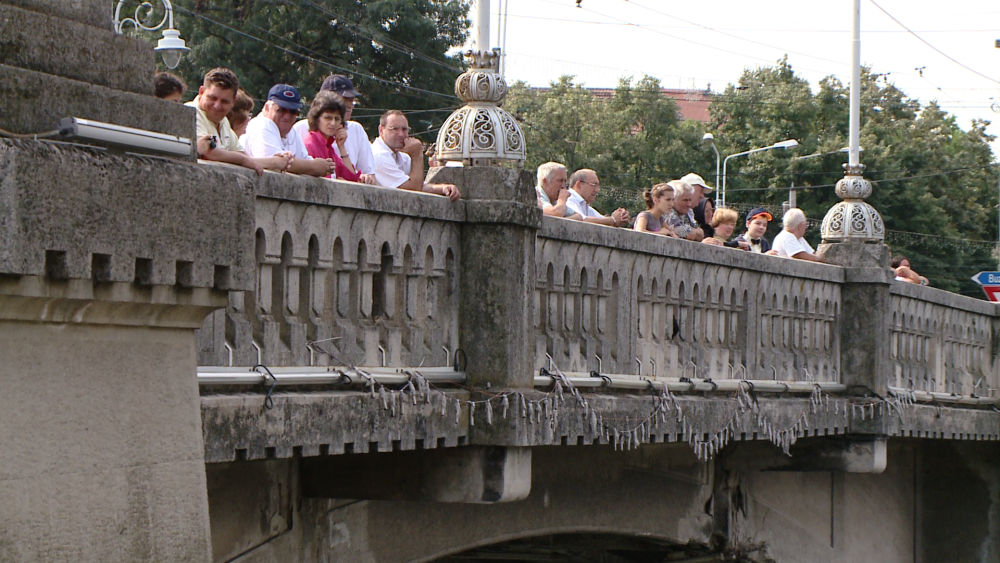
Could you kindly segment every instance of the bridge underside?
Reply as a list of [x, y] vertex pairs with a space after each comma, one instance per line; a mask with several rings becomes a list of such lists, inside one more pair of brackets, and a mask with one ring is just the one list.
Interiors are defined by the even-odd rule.
[[[286, 561], [356, 563], [458, 561], [710, 561], [721, 553], [753, 555], [752, 561], [805, 562], [851, 562], [867, 560], [889, 563], [995, 561], [1000, 553], [1000, 470], [994, 462], [1000, 455], [996, 444], [890, 438], [885, 472], [864, 474], [825, 471], [759, 470], [741, 461], [740, 447], [769, 447], [764, 444], [742, 444], [710, 464], [698, 461], [686, 444], [654, 444], [623, 452], [605, 446], [532, 448], [531, 491], [525, 500], [494, 504], [476, 504], [318, 498], [304, 488], [302, 482], [328, 480], [343, 488], [380, 477], [356, 473], [357, 458], [377, 456], [406, 476], [413, 467], [395, 452], [327, 456], [328, 463], [314, 464], [300, 458], [207, 465], [214, 561], [259, 562]], [[372, 490], [370, 482], [356, 490]], [[801, 445], [823, 438], [805, 438]]]

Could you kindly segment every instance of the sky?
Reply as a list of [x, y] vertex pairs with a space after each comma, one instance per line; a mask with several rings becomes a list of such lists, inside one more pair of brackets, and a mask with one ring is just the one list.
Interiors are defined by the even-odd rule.
[[[736, 82], [744, 69], [771, 65], [786, 54], [794, 72], [810, 81], [816, 91], [820, 79], [834, 74], [846, 85], [850, 80], [850, 55], [853, 0], [771, 0], [752, 2], [725, 0], [676, 1], [668, 0], [580, 0], [580, 8], [575, 0], [491, 0], [491, 47], [505, 46], [504, 74], [509, 84], [521, 79], [534, 86], [544, 86], [561, 75], [569, 74], [588, 87], [615, 87], [620, 77], [649, 75], [659, 78], [663, 87], [723, 90], [727, 84]], [[934, 99], [967, 130], [973, 118], [999, 122], [1000, 114], [990, 108], [1000, 97], [1000, 50], [993, 45], [1000, 36], [1000, 4], [981, 0], [954, 0], [946, 3], [921, 0], [861, 0], [861, 61], [909, 96], [924, 103]], [[1000, 123], [989, 126], [989, 133], [1000, 136]], [[994, 154], [1000, 154], [1000, 140], [993, 143]], [[475, 19], [476, 7], [469, 14]]]

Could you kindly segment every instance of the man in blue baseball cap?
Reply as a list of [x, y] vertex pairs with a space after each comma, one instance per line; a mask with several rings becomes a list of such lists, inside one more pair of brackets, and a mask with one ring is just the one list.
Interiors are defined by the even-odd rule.
[[309, 155], [301, 138], [293, 127], [302, 106], [300, 94], [294, 86], [283, 84], [277, 84], [271, 88], [261, 113], [249, 122], [243, 139], [243, 144], [248, 154], [256, 158], [266, 158], [282, 152], [289, 153], [294, 157], [288, 168], [288, 172], [315, 176], [327, 176], [333, 172], [336, 163], [331, 159], [314, 159]]

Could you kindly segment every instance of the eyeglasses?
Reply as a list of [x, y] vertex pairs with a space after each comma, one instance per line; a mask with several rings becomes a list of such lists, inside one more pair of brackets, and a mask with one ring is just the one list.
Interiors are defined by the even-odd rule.
[[396, 126], [384, 126], [385, 129], [390, 132], [402, 131], [404, 133], [409, 133], [411, 129], [407, 126], [400, 127]]
[[593, 182], [581, 180], [579, 182], [589, 185], [593, 187], [597, 188], [601, 187], [599, 182]]

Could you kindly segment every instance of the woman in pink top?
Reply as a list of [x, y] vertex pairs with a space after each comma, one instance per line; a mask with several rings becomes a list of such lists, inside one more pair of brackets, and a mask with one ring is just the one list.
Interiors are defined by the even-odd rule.
[[[334, 92], [325, 90], [319, 92], [313, 101], [307, 116], [307, 120], [310, 132], [304, 141], [308, 154], [314, 158], [321, 159], [329, 158], [335, 161], [335, 173], [332, 177], [356, 182], [360, 181], [360, 173], [355, 170], [346, 149], [347, 131], [343, 124], [346, 110], [343, 98]], [[333, 147], [335, 142], [337, 146], [337, 151]]]

